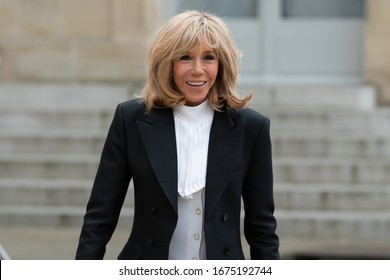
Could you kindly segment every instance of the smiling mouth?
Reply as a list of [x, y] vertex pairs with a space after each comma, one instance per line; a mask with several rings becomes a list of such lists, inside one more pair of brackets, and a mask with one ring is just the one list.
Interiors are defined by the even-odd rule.
[[202, 82], [186, 82], [187, 85], [192, 86], [202, 86], [207, 83], [204, 81]]

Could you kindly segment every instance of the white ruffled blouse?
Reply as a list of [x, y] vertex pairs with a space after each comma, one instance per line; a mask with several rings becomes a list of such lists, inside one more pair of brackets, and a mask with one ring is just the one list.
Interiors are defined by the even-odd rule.
[[182, 105], [175, 107], [173, 111], [174, 115], [176, 139], [178, 167], [178, 192], [181, 197], [188, 198], [192, 198], [192, 194], [200, 190], [205, 187], [207, 163], [208, 149], [210, 131], [214, 113], [213, 109], [207, 100], [197, 106], [191, 107]]

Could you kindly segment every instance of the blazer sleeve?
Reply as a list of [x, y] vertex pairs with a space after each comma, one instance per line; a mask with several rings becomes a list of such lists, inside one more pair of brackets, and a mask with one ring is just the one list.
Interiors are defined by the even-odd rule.
[[118, 105], [105, 142], [101, 156], [100, 162], [93, 186], [90, 198], [88, 202], [83, 224], [79, 240], [79, 243], [76, 254], [76, 259], [103, 259], [106, 249], [106, 245], [110, 239], [116, 227], [131, 177], [131, 174], [127, 158], [126, 147], [125, 129], [122, 106]]
[[244, 227], [244, 233], [250, 248], [251, 259], [279, 259], [279, 240], [276, 231], [276, 220], [274, 216], [273, 178], [272, 163], [272, 152], [270, 134], [270, 122], [268, 118], [263, 117], [259, 127], [261, 127], [255, 139], [251, 153], [251, 157], [247, 175], [243, 189], [243, 199], [245, 212]]

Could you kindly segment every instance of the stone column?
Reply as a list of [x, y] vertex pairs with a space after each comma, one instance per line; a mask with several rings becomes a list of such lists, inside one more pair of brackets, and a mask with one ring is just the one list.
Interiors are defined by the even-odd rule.
[[379, 94], [379, 104], [390, 106], [390, 0], [366, 0], [366, 18], [364, 42], [364, 75], [365, 81], [377, 87]]

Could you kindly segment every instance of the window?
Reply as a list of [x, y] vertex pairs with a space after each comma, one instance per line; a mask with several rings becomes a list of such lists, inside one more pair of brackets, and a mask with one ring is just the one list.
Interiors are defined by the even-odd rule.
[[282, 17], [287, 18], [364, 18], [364, 0], [282, 0], [281, 10]]
[[195, 0], [181, 0], [176, 3], [179, 12], [193, 9], [201, 11], [205, 11], [213, 13], [221, 17], [238, 18], [256, 18], [258, 13], [257, 6], [258, 0]]

